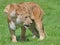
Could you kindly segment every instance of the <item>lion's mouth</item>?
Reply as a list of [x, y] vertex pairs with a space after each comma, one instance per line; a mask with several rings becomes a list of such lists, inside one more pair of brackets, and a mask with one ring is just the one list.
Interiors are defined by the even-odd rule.
[[24, 25], [25, 28], [29, 28], [29, 25]]

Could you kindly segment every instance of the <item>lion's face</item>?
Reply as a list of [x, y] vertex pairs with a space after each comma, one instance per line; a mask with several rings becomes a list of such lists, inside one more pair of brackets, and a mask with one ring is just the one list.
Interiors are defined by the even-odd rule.
[[17, 16], [16, 20], [17, 24], [22, 23], [24, 24], [22, 25], [30, 25], [32, 22], [31, 18], [29, 18], [31, 17], [26, 14], [22, 13], [18, 15]]

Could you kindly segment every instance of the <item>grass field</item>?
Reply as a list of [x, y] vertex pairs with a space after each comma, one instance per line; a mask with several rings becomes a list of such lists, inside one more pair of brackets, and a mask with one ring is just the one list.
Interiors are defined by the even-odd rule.
[[[60, 0], [0, 0], [0, 45], [60, 45]], [[15, 43], [12, 43], [10, 39], [10, 35], [7, 24], [6, 16], [3, 12], [4, 8], [7, 4], [16, 3], [20, 3], [21, 2], [35, 2], [41, 6], [45, 13], [43, 21], [45, 30], [47, 34], [47, 37], [42, 41], [38, 41], [38, 38], [32, 39], [32, 35], [31, 37], [32, 34], [28, 29], [26, 33], [26, 38], [30, 40], [28, 41], [23, 41], [25, 42], [19, 41]], [[21, 33], [20, 29], [17, 29], [16, 32], [16, 36], [19, 37], [20, 35], [20, 31]]]

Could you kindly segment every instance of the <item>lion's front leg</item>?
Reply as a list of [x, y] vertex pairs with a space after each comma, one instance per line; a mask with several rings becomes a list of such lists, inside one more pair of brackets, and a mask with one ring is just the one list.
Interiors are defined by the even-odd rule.
[[15, 31], [10, 29], [10, 31], [12, 42], [17, 42], [15, 34]]
[[21, 40], [24, 41], [25, 39], [26, 28], [23, 26], [21, 28]]
[[33, 33], [33, 37], [31, 38], [34, 38], [39, 35], [37, 29], [35, 27], [35, 23], [33, 23], [29, 26], [31, 27], [29, 28], [32, 33]]
[[9, 29], [11, 36], [12, 42], [17, 42], [15, 34], [15, 28], [16, 28], [14, 23], [15, 22], [11, 21], [7, 24], [9, 25]]
[[43, 25], [41, 20], [37, 21], [36, 22], [36, 27], [39, 33], [39, 39], [42, 40], [45, 38], [45, 34]]

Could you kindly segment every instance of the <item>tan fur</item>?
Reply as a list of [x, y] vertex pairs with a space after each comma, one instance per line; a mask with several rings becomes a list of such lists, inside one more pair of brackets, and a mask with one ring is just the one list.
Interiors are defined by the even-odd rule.
[[[20, 25], [20, 22], [21, 22], [22, 24], [25, 24], [25, 25], [30, 25], [30, 28], [29, 28], [32, 31], [32, 33], [37, 36], [39, 32], [39, 38], [40, 40], [43, 40], [45, 36], [44, 28], [42, 22], [43, 15], [44, 13], [43, 10], [36, 4], [32, 2], [24, 2], [24, 3], [20, 3], [20, 4], [10, 4], [5, 7], [4, 12], [8, 14], [7, 16], [8, 17], [8, 25], [9, 25], [9, 23], [12, 21], [13, 23], [16, 23], [16, 18], [18, 23], [19, 22]], [[12, 40], [13, 42], [16, 42], [15, 30], [13, 30], [9, 27], [10, 30], [11, 36], [12, 37]], [[25, 32], [26, 32], [26, 28], [24, 26], [21, 26], [22, 29], [21, 38], [23, 40], [25, 39]], [[37, 29], [38, 33], [36, 32], [36, 29]], [[19, 22], [19, 21], [21, 21]], [[20, 20], [19, 20], [20, 19]], [[32, 24], [31, 23], [32, 23]], [[31, 25], [30, 24], [31, 24]], [[14, 25], [13, 26], [14, 26]]]

